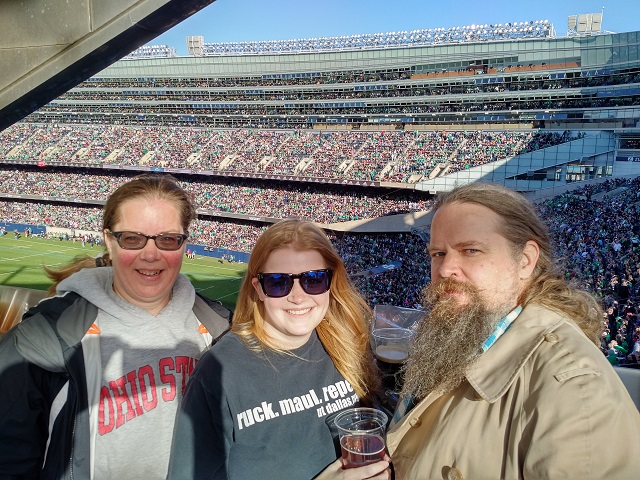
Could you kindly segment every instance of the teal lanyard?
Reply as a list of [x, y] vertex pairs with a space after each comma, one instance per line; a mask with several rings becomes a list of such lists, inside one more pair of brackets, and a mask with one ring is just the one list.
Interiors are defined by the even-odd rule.
[[[485, 341], [481, 347], [484, 354], [507, 330], [523, 310], [522, 306], [518, 306], [508, 314], [501, 320], [497, 324], [493, 331]], [[410, 394], [406, 394], [400, 401], [397, 406], [392, 419], [392, 425], [397, 423], [416, 405], [415, 398]]]
[[485, 341], [481, 347], [483, 353], [487, 351], [497, 340], [501, 336], [502, 336], [522, 311], [522, 306], [518, 306], [513, 310], [501, 320], [498, 323], [493, 331]]

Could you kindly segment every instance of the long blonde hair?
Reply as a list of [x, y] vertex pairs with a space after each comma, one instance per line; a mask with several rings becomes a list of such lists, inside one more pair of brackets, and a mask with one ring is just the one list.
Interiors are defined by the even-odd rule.
[[329, 268], [333, 269], [329, 306], [326, 316], [316, 329], [319, 338], [339, 372], [349, 381], [356, 392], [365, 402], [371, 398], [378, 387], [378, 379], [369, 342], [369, 323], [371, 319], [371, 312], [366, 302], [352, 284], [341, 259], [323, 230], [311, 222], [290, 219], [280, 221], [269, 228], [260, 236], [251, 252], [247, 270], [238, 297], [231, 331], [237, 334], [251, 350], [258, 351], [263, 348], [280, 351], [269, 338], [264, 329], [265, 321], [264, 306], [252, 284], [252, 279], [257, 276], [273, 250], [290, 246], [298, 250], [315, 250], [321, 254]]
[[[172, 202], [178, 210], [182, 227], [186, 233], [192, 220], [196, 217], [195, 209], [188, 193], [179, 186], [176, 179], [172, 176], [167, 174], [144, 174], [135, 177], [118, 188], [109, 196], [103, 211], [103, 230], [110, 229], [120, 221], [121, 211], [120, 207], [124, 202], [134, 199], [160, 199]], [[61, 281], [84, 268], [90, 268], [100, 266], [110, 266], [112, 262], [107, 251], [97, 258], [84, 255], [77, 256], [69, 263], [57, 269], [44, 268], [46, 275], [54, 282], [49, 288], [47, 293], [52, 296], [56, 291], [57, 286]]]
[[599, 335], [601, 330], [602, 308], [591, 293], [577, 289], [566, 281], [560, 265], [554, 259], [547, 227], [537, 214], [533, 204], [522, 195], [505, 187], [487, 183], [473, 183], [453, 190], [438, 196], [433, 209], [434, 214], [442, 206], [453, 203], [474, 203], [488, 208], [501, 217], [499, 232], [510, 244], [515, 259], [521, 254], [527, 241], [533, 241], [539, 246], [539, 258], [528, 286], [522, 293], [518, 303], [524, 307], [528, 304], [537, 304], [558, 312], [574, 320], [593, 342], [599, 345]]

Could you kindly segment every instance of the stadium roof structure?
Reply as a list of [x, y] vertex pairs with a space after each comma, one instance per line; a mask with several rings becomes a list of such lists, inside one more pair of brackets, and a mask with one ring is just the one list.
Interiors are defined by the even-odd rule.
[[0, 43], [0, 131], [18, 121], [88, 78], [164, 32], [216, 0], [111, 0], [107, 2], [79, 0], [69, 0], [65, 2], [41, 2], [37, 0], [26, 0], [21, 2], [0, 2], [0, 28], [3, 33]]
[[250, 54], [267, 54], [321, 52], [329, 51], [429, 45], [451, 43], [538, 38], [546, 38], [555, 36], [554, 26], [546, 20], [527, 21], [461, 26], [393, 32], [344, 36], [241, 42], [204, 43], [196, 49], [191, 36], [187, 38], [189, 54], [196, 56]]
[[124, 57], [123, 58], [124, 60], [129, 59], [154, 58], [167, 58], [176, 57], [177, 53], [175, 48], [164, 45], [155, 45], [151, 46], [145, 45], [140, 47]]

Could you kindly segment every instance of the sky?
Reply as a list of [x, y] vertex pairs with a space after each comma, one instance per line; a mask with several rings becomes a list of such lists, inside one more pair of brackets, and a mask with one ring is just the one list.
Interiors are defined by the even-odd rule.
[[152, 41], [147, 45], [167, 45], [176, 49], [178, 55], [187, 55], [186, 38], [192, 35], [204, 37], [205, 43], [308, 38], [404, 31], [420, 29], [541, 20], [547, 20], [554, 25], [557, 36], [566, 36], [568, 16], [586, 13], [600, 13], [604, 10], [602, 29], [616, 33], [640, 30], [640, 3], [636, 0], [453, 0], [446, 1], [420, 0], [217, 0]]

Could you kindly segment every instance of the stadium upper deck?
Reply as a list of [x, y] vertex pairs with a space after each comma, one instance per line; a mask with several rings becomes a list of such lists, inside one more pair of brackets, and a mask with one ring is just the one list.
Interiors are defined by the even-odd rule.
[[635, 128], [640, 114], [640, 32], [564, 37], [553, 37], [553, 27], [544, 23], [515, 22], [507, 28], [515, 32], [485, 34], [487, 25], [473, 31], [463, 27], [429, 33], [399, 32], [401, 41], [388, 43], [389, 38], [370, 35], [365, 40], [343, 38], [338, 49], [331, 48], [331, 39], [311, 39], [307, 41], [267, 42], [261, 45], [202, 44], [202, 56], [128, 59], [121, 60], [31, 115], [27, 121], [205, 126], [215, 128], [358, 129], [434, 129], [449, 125], [484, 128], [624, 129]]

